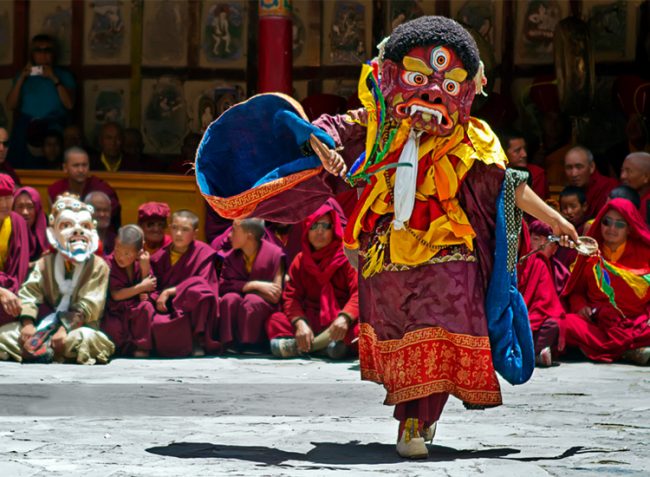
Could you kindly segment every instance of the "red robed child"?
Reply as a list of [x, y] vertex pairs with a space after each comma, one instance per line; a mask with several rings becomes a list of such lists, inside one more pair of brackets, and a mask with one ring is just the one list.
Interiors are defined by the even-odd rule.
[[265, 231], [264, 221], [255, 218], [233, 221], [230, 239], [233, 249], [225, 254], [219, 287], [221, 295], [220, 310], [220, 325], [219, 340], [225, 346], [233, 344], [248, 346], [266, 344], [267, 340], [264, 325], [271, 314], [276, 310], [281, 297], [284, 271], [284, 252], [280, 247], [264, 239]]
[[101, 328], [110, 338], [116, 346], [118, 354], [139, 357], [147, 357], [151, 348], [151, 325], [155, 312], [154, 306], [148, 299], [148, 293], [156, 290], [156, 279], [150, 273], [150, 255], [143, 250], [144, 235], [139, 226], [127, 225], [118, 230], [114, 251], [107, 259], [110, 268], [109, 283], [109, 295]]
[[220, 345], [214, 338], [218, 317], [218, 280], [215, 266], [216, 254], [208, 245], [195, 239], [198, 229], [198, 217], [189, 210], [179, 210], [172, 215], [172, 243], [156, 252], [151, 259], [152, 270], [157, 280], [157, 290], [151, 294], [151, 299], [155, 302], [157, 312], [153, 320], [152, 331], [155, 351], [161, 356], [170, 357], [181, 357], [191, 355], [200, 356], [207, 352], [215, 352], [220, 350]]

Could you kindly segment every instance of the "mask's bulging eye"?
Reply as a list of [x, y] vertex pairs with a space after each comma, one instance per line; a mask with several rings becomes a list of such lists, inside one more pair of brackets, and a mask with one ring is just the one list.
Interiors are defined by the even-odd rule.
[[432, 66], [438, 70], [442, 70], [446, 69], [449, 65], [451, 58], [448, 50], [444, 47], [440, 47], [433, 50], [431, 54], [431, 62]]
[[455, 96], [459, 93], [460, 89], [460, 87], [459, 83], [453, 80], [447, 79], [443, 81], [443, 90], [448, 94]]
[[404, 71], [402, 74], [402, 79], [407, 85], [414, 86], [423, 86], [427, 84], [428, 78], [424, 74], [417, 72]]

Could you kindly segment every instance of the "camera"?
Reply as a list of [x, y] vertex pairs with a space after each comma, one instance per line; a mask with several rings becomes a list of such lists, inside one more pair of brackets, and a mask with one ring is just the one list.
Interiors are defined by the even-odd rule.
[[43, 66], [32, 66], [31, 69], [30, 75], [33, 76], [39, 76], [43, 75]]

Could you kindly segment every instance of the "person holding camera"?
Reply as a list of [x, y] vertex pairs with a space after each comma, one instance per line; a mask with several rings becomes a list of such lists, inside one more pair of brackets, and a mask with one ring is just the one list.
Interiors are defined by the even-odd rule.
[[18, 109], [20, 114], [13, 128], [9, 153], [9, 160], [14, 167], [33, 168], [34, 164], [27, 149], [28, 129], [32, 122], [45, 122], [47, 130], [51, 129], [61, 131], [67, 123], [68, 112], [74, 107], [75, 97], [75, 84], [72, 74], [64, 68], [55, 66], [56, 50], [55, 40], [48, 35], [40, 34], [33, 37], [31, 44], [31, 55], [30, 60], [16, 77], [12, 88], [7, 97], [7, 106], [12, 110]]

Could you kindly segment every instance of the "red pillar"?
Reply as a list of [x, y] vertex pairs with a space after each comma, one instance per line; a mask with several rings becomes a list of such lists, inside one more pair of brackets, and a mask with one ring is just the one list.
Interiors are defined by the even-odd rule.
[[259, 0], [258, 60], [258, 92], [280, 92], [288, 94], [292, 94], [292, 33], [291, 0]]

